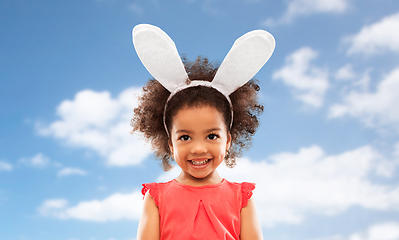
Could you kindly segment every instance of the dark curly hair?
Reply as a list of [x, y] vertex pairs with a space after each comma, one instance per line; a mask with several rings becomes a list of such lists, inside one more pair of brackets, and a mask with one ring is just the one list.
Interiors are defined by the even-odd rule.
[[[230, 106], [226, 98], [219, 92], [212, 88], [201, 86], [191, 87], [181, 91], [174, 95], [169, 101], [166, 109], [165, 122], [169, 132], [171, 128], [173, 116], [177, 114], [179, 110], [186, 107], [203, 106], [210, 106], [215, 108], [223, 115], [226, 126], [231, 135], [231, 146], [225, 157], [225, 162], [228, 167], [234, 167], [236, 164], [236, 159], [242, 155], [242, 149], [250, 147], [252, 138], [259, 124], [258, 117], [263, 111], [264, 107], [257, 100], [257, 94], [260, 89], [257, 80], [252, 79], [229, 96], [233, 106], [233, 122], [230, 129], [231, 113]], [[139, 98], [139, 103], [138, 107], [134, 109], [134, 116], [130, 123], [133, 128], [132, 132], [138, 131], [143, 133], [145, 138], [150, 142], [157, 158], [162, 161], [163, 170], [167, 171], [171, 169], [171, 162], [173, 158], [168, 145], [168, 134], [165, 129], [163, 121], [163, 115], [166, 102], [170, 94], [159, 82], [151, 78], [143, 88], [143, 93]], [[211, 62], [206, 58], [200, 56], [194, 61], [190, 62], [183, 55], [182, 59], [189, 77], [187, 81], [194, 80], [202, 80], [211, 82], [216, 74], [219, 64]]]

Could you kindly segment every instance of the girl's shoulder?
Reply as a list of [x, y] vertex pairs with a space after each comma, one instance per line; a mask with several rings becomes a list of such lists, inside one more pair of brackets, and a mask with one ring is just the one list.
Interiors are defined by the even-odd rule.
[[225, 179], [223, 180], [228, 183], [229, 184], [230, 184], [238, 186], [245, 188], [252, 188], [254, 189], [256, 185], [255, 183], [249, 182], [235, 182], [229, 181]]
[[247, 205], [248, 201], [252, 196], [253, 195], [253, 191], [255, 188], [256, 184], [251, 182], [240, 182], [242, 183], [236, 182], [230, 182], [226, 180], [227, 183], [236, 187], [239, 192], [239, 193], [241, 196], [242, 201], [241, 203], [241, 207], [245, 207]]
[[157, 183], [158, 182], [144, 183], [142, 184], [142, 188], [141, 192], [144, 197], [147, 192], [148, 192], [154, 200], [154, 201], [158, 206], [159, 190], [160, 186], [162, 188], [166, 187], [169, 185], [173, 184], [174, 180], [170, 180], [172, 181], [165, 182], [161, 182]]

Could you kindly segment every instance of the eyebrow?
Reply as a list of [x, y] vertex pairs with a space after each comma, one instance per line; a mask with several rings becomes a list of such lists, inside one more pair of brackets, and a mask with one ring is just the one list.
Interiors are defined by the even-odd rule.
[[181, 130], [177, 130], [176, 132], [177, 134], [180, 133], [191, 133], [191, 131], [187, 130], [183, 130], [185, 129]]
[[207, 132], [220, 131], [222, 130], [219, 128], [213, 128], [208, 130], [207, 131]]
[[[192, 131], [183, 129], [179, 130], [178, 131], [177, 129], [176, 134], [183, 133], [192, 133]], [[213, 128], [211, 129], [205, 130], [205, 132], [221, 131], [221, 128]]]

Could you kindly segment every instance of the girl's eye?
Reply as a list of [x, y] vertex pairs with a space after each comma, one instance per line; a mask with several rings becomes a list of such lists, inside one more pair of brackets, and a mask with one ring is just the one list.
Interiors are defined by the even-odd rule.
[[186, 135], [182, 135], [179, 139], [183, 141], [187, 141], [191, 139], [190, 136]]
[[211, 140], [214, 140], [218, 138], [219, 136], [215, 134], [210, 134], [210, 136], [209, 134], [207, 138]]

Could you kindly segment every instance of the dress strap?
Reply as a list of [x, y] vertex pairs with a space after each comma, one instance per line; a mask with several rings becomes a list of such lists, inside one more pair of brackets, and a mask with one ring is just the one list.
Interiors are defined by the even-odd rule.
[[246, 206], [253, 193], [251, 192], [255, 189], [255, 185], [256, 184], [247, 182], [243, 182], [241, 183], [242, 199], [242, 208]]
[[146, 183], [142, 184], [143, 188], [142, 189], [143, 199], [147, 191], [149, 191], [149, 194], [153, 197], [154, 201], [158, 207], [158, 184], [154, 182], [150, 183]]

